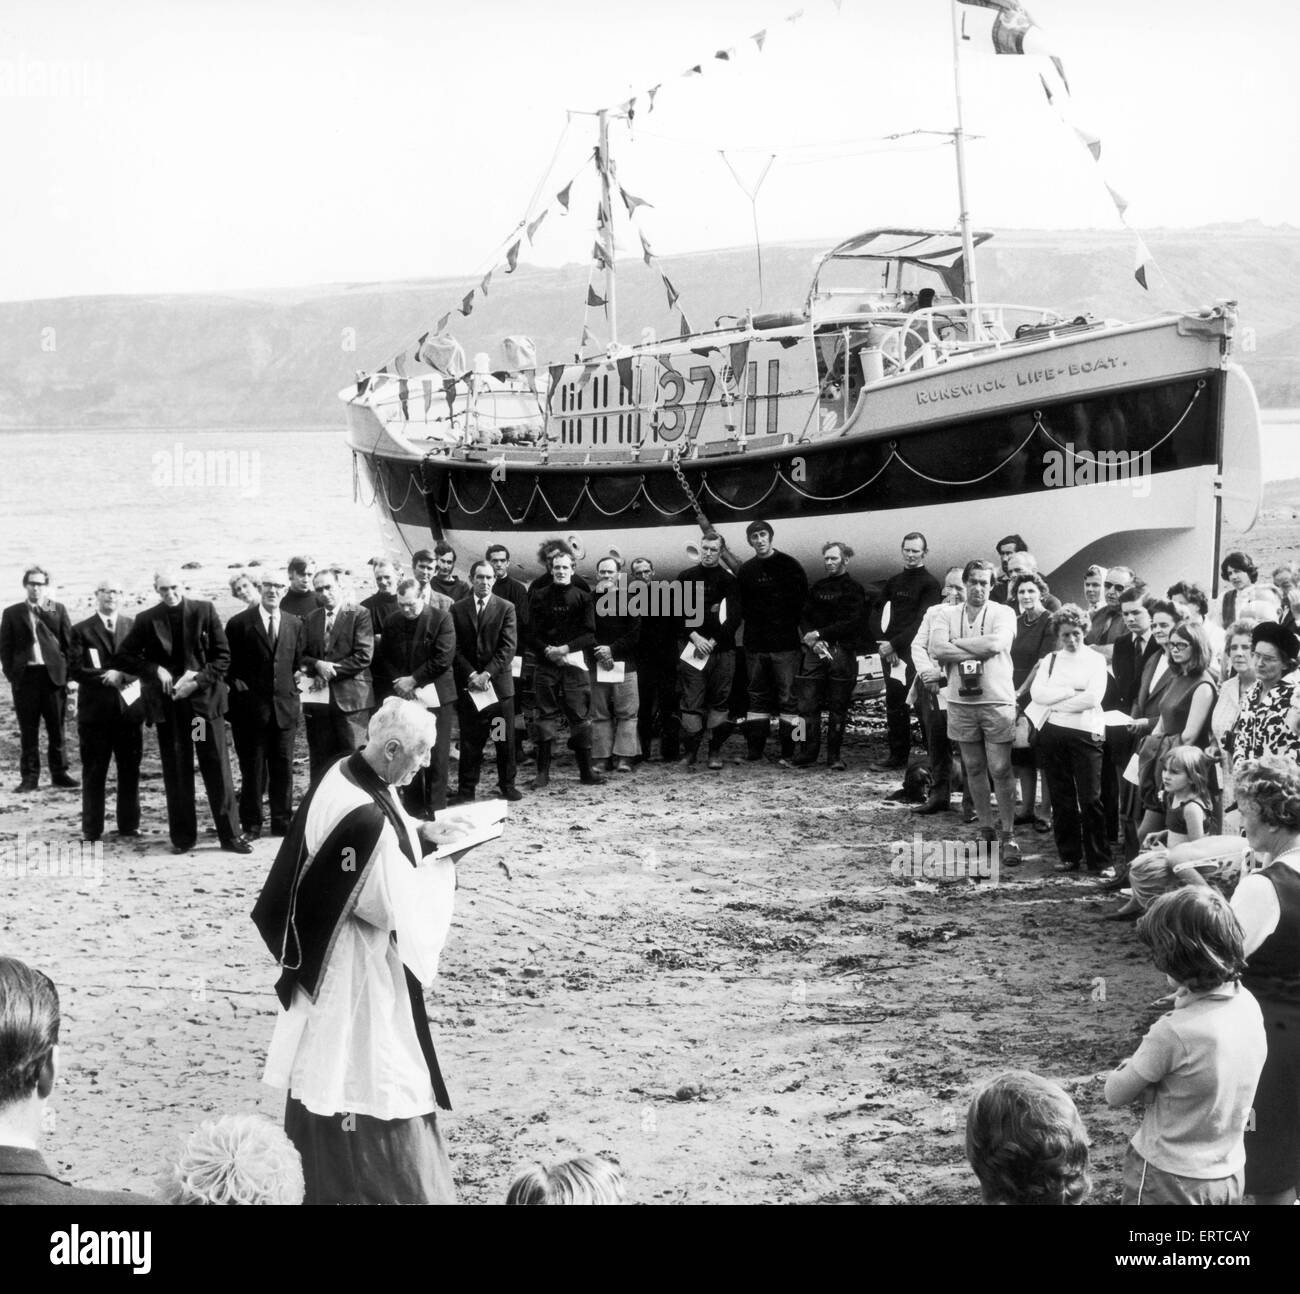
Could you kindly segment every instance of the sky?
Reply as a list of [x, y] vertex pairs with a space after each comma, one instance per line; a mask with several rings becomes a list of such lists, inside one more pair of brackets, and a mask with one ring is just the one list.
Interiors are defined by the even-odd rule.
[[[659, 255], [752, 244], [756, 221], [763, 241], [836, 240], [873, 225], [955, 226], [958, 214], [951, 145], [939, 134], [954, 125], [950, 0], [553, 0], [545, 5], [514, 0], [117, 0], [8, 0], [0, 13], [0, 300], [114, 293], [225, 292], [264, 287], [482, 274], [496, 265], [524, 219], [549, 211], [523, 261], [550, 266], [588, 259], [595, 231], [594, 110], [638, 97], [634, 122], [613, 121], [610, 142], [623, 187], [653, 205], [637, 208], [637, 225]], [[1300, 80], [1293, 71], [1300, 7], [1284, 0], [1028, 0], [1028, 9], [1065, 65], [1073, 93], [1057, 97], [1075, 123], [1103, 141], [1100, 167], [1046, 100], [1038, 76], [1054, 74], [1044, 58], [962, 57], [971, 214], [977, 227], [1121, 227], [1103, 178], [1128, 199], [1127, 221], [1137, 229], [1247, 220], [1300, 225]], [[989, 15], [965, 8], [972, 52]], [[620, 252], [639, 256], [638, 229], [619, 227]], [[562, 217], [554, 195], [573, 178], [571, 211]], [[650, 113], [646, 89], [660, 85]]]

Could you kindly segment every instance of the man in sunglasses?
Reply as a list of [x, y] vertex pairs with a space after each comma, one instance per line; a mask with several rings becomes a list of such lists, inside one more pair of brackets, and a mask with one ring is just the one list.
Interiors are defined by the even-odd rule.
[[1109, 663], [1112, 659], [1114, 644], [1128, 632], [1124, 622], [1121, 607], [1121, 596], [1125, 590], [1136, 583], [1140, 584], [1131, 568], [1124, 566], [1113, 566], [1107, 572], [1103, 581], [1104, 603], [1092, 616], [1091, 628], [1085, 639], [1085, 644], [1091, 646], [1106, 658]]

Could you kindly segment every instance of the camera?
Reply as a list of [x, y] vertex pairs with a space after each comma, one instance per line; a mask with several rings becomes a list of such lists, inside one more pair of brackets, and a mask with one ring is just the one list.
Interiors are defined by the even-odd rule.
[[958, 661], [959, 695], [965, 697], [981, 696], [983, 691], [981, 683], [984, 670], [983, 661], [976, 659]]

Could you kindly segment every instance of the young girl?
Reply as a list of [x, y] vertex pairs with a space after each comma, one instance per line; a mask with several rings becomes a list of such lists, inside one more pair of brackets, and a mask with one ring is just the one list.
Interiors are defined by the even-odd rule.
[[[1171, 749], [1163, 760], [1162, 775], [1166, 829], [1150, 833], [1142, 842], [1144, 852], [1132, 861], [1129, 876], [1132, 896], [1124, 906], [1108, 915], [1107, 919], [1136, 919], [1162, 894], [1174, 886], [1192, 885], [1203, 886], [1218, 878], [1225, 865], [1222, 859], [1207, 859], [1196, 862], [1172, 863], [1170, 854], [1177, 846], [1204, 838], [1212, 810], [1212, 764], [1206, 754], [1197, 747], [1183, 745]], [[1241, 849], [1237, 848], [1234, 856], [1240, 858]]]
[[1244, 1183], [1245, 1148], [1243, 1136], [1267, 1049], [1262, 1013], [1254, 997], [1237, 982], [1246, 965], [1241, 928], [1225, 897], [1207, 886], [1183, 888], [1158, 898], [1138, 925], [1139, 934], [1152, 952], [1153, 962], [1177, 991], [1174, 1010], [1157, 1020], [1135, 1053], [1106, 1079], [1105, 1100], [1114, 1108], [1141, 1100], [1147, 1105], [1143, 1121], [1129, 1146], [1124, 1165], [1123, 1204], [1240, 1204]]

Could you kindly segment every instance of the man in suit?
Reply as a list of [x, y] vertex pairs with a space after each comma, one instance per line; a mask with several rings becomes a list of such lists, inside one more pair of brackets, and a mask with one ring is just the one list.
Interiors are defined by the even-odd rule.
[[[484, 556], [492, 565], [495, 577], [491, 592], [496, 596], [510, 602], [516, 612], [516, 652], [522, 659], [528, 631], [529, 590], [527, 585], [509, 574], [511, 555], [506, 545], [497, 543], [488, 547]], [[516, 706], [514, 725], [515, 759], [516, 764], [523, 758], [523, 743], [526, 727], [522, 706]], [[523, 663], [521, 658], [521, 684]]]
[[104, 825], [107, 776], [110, 762], [116, 762], [116, 822], [119, 836], [138, 836], [140, 818], [139, 781], [143, 747], [144, 704], [137, 688], [133, 700], [123, 693], [138, 680], [108, 666], [134, 625], [134, 618], [118, 612], [122, 591], [119, 579], [101, 579], [96, 588], [97, 612], [72, 628], [70, 673], [79, 687], [77, 718], [83, 776], [82, 799], [82, 836], [87, 841], [100, 841]]
[[230, 650], [230, 717], [241, 774], [239, 818], [244, 834], [254, 840], [261, 835], [263, 823], [262, 788], [269, 788], [271, 836], [286, 835], [293, 813], [293, 747], [301, 709], [296, 677], [302, 666], [304, 632], [301, 619], [279, 609], [287, 583], [268, 571], [260, 581], [260, 604], [237, 613], [226, 626]]
[[80, 784], [68, 774], [64, 734], [67, 694], [67, 663], [71, 645], [71, 624], [65, 606], [48, 598], [49, 574], [35, 565], [23, 573], [26, 600], [6, 608], [0, 618], [0, 666], [11, 685], [20, 736], [20, 783], [13, 789], [25, 793], [38, 789], [40, 766], [39, 737], [42, 720], [46, 729], [48, 762], [53, 785], [73, 789]]
[[416, 701], [415, 691], [433, 685], [437, 701], [437, 735], [428, 767], [419, 770], [403, 791], [403, 803], [411, 815], [423, 819], [446, 807], [451, 735], [451, 714], [456, 692], [452, 666], [455, 653], [455, 636], [449, 611], [423, 603], [417, 580], [408, 577], [398, 583], [396, 614], [389, 618], [381, 647], [379, 667], [388, 683], [389, 694]]
[[310, 776], [313, 784], [335, 756], [352, 753], [366, 744], [367, 724], [375, 703], [370, 667], [375, 641], [370, 613], [361, 607], [344, 603], [342, 591], [333, 571], [321, 570], [314, 577], [314, 593], [321, 605], [306, 618], [302, 665], [305, 672], [324, 682], [327, 701], [306, 704], [305, 724], [309, 751]]
[[46, 1124], [48, 1104], [59, 1072], [59, 1044], [60, 1010], [57, 989], [48, 976], [13, 958], [0, 956], [0, 1098], [0, 1205], [42, 1204], [64, 1206], [154, 1204], [158, 1202], [144, 1195], [76, 1188], [57, 1177], [38, 1150], [41, 1133]]
[[179, 575], [165, 568], [155, 574], [154, 585], [161, 601], [138, 616], [109, 664], [113, 669], [140, 676], [146, 721], [156, 727], [166, 795], [169, 833], [174, 854], [190, 852], [198, 838], [194, 788], [194, 764], [196, 755], [222, 850], [246, 855], [253, 848], [235, 829], [234, 799], [226, 737], [226, 673], [231, 659], [227, 640], [213, 603], [187, 598]]
[[[492, 593], [496, 573], [492, 563], [483, 559], [471, 567], [472, 594], [453, 606], [451, 616], [455, 632], [455, 677], [459, 691], [460, 755], [457, 800], [474, 800], [486, 741], [494, 740], [500, 796], [512, 802], [523, 798], [515, 786], [516, 758], [514, 739], [514, 693], [512, 663], [518, 646], [516, 613], [512, 603]], [[475, 692], [483, 696], [490, 688], [496, 693], [497, 701], [480, 709], [473, 699]]]

